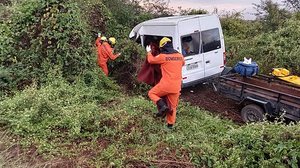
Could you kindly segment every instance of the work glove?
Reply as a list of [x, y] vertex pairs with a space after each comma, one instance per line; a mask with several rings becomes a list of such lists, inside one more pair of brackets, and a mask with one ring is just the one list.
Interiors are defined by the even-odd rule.
[[149, 44], [146, 48], [147, 53], [148, 52], [151, 52], [151, 48]]

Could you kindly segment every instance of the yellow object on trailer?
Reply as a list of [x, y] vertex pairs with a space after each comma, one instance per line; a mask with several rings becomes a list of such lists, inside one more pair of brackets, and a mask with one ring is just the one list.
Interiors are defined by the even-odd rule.
[[279, 77], [279, 79], [292, 83], [300, 86], [300, 77], [296, 76], [288, 76], [286, 77]]
[[290, 71], [284, 68], [274, 68], [272, 72], [272, 75], [277, 77], [281, 77], [288, 76], [290, 75]]
[[284, 68], [274, 68], [272, 72], [272, 75], [277, 77], [282, 80], [295, 84], [300, 86], [300, 77], [298, 76], [293, 75], [289, 76], [290, 75], [290, 71]]

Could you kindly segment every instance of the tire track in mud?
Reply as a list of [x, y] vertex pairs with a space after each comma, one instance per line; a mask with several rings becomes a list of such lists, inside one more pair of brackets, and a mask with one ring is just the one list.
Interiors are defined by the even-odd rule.
[[191, 105], [197, 106], [223, 118], [229, 119], [238, 124], [243, 124], [242, 117], [241, 119], [240, 113], [241, 107], [234, 101], [228, 98], [213, 90], [212, 86], [204, 84], [200, 84], [193, 87], [190, 87], [182, 89], [181, 94], [181, 99], [184, 101], [191, 103]]

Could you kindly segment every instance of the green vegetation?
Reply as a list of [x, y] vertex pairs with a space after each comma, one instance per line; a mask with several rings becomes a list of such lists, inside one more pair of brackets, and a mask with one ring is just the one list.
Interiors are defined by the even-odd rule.
[[[298, 167], [300, 158], [300, 124], [262, 123], [239, 126], [230, 121], [214, 117], [210, 113], [186, 103], [181, 103], [178, 112], [178, 119], [174, 131], [165, 129], [165, 121], [153, 117], [154, 107], [150, 101], [140, 95], [146, 93], [147, 88], [136, 81], [137, 71], [143, 60], [145, 52], [142, 47], [127, 39], [130, 29], [140, 22], [158, 16], [172, 15], [172, 10], [165, 7], [163, 3], [155, 3], [147, 1], [146, 7], [153, 7], [152, 11], [139, 5], [136, 1], [116, 0], [65, 0], [24, 0], [22, 1], [5, 1], [6, 6], [0, 6], [0, 128], [6, 130], [13, 143], [20, 143], [25, 154], [33, 148], [37, 150], [37, 155], [42, 157], [40, 161], [46, 165], [61, 166], [51, 160], [61, 159], [64, 165], [75, 167], [140, 167], [144, 166], [155, 167]], [[274, 11], [260, 17], [270, 20], [264, 23], [264, 19], [252, 21], [242, 20], [239, 13], [221, 17], [228, 50], [230, 54], [229, 60], [232, 65], [245, 56], [251, 57], [261, 65], [262, 72], [269, 72], [271, 67], [280, 66], [290, 68], [296, 73], [300, 73], [299, 46], [300, 31], [299, 14], [287, 11], [286, 17], [278, 18], [278, 9], [271, 3], [264, 3]], [[93, 46], [95, 35], [99, 30], [109, 36], [118, 37], [117, 51], [122, 53], [122, 57], [109, 64], [114, 81], [105, 77], [96, 65], [95, 52]], [[7, 167], [15, 164], [8, 162], [2, 144], [7, 141], [0, 137], [0, 166]], [[128, 96], [117, 83], [125, 84], [125, 89], [140, 94]], [[182, 11], [182, 13], [207, 13], [202, 9], [192, 10]], [[270, 31], [267, 27], [276, 20], [276, 29]]]
[[1, 70], [5, 76], [0, 75], [5, 83], [1, 84], [0, 88], [8, 91], [11, 89], [21, 89], [35, 81], [41, 82], [45, 81], [45, 74], [55, 66], [60, 67], [64, 77], [71, 81], [84, 70], [91, 67], [91, 61], [92, 51], [86, 23], [82, 22], [81, 11], [76, 3], [64, 2], [60, 0], [42, 1], [27, 0], [15, 4], [12, 8], [8, 7], [6, 13], [11, 13], [0, 22], [1, 39], [0, 40]]
[[261, 73], [267, 74], [271, 72], [272, 68], [283, 67], [289, 69], [295, 74], [300, 74], [300, 69], [299, 48], [295, 46], [299, 46], [300, 32], [300, 26], [299, 13], [293, 13], [281, 8], [276, 4], [269, 0], [265, 0], [260, 5], [256, 5], [259, 19], [254, 21], [246, 21], [242, 19], [240, 13], [235, 13], [230, 15], [226, 15], [222, 20], [222, 24], [225, 34], [225, 41], [228, 54], [229, 64], [232, 66], [243, 59], [243, 57], [250, 57], [258, 63], [260, 67]]
[[158, 165], [163, 163], [173, 165], [172, 161], [178, 161], [182, 165], [189, 165], [213, 167], [242, 167], [246, 165], [255, 167], [262, 166], [269, 167], [289, 165], [295, 168], [300, 157], [299, 147], [300, 143], [300, 127], [296, 125], [286, 125], [266, 123], [238, 126], [229, 121], [214, 117], [201, 109], [185, 104], [181, 104], [178, 113], [178, 123], [174, 130], [170, 132], [164, 126], [165, 122], [154, 118], [152, 113], [155, 109], [151, 102], [141, 97], [126, 97], [117, 90], [107, 87], [105, 82], [98, 80], [97, 75], [89, 74], [86, 81], [78, 80], [76, 84], [70, 85], [61, 79], [53, 80], [39, 89], [32, 87], [18, 93], [13, 98], [8, 98], [1, 102], [0, 121], [9, 131], [20, 138], [22, 144], [28, 147], [34, 145], [38, 148], [38, 152], [47, 156], [64, 157], [75, 159], [81, 156], [88, 158], [89, 162], [83, 163], [92, 166], [106, 167], [113, 164], [118, 167], [126, 165]]

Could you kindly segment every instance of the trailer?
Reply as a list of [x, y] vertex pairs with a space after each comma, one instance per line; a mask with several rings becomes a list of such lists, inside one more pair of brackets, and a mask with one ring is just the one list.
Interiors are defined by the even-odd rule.
[[221, 94], [236, 101], [243, 106], [241, 111], [241, 115], [242, 119], [246, 122], [254, 122], [263, 121], [267, 116], [278, 117], [282, 117], [294, 121], [300, 121], [300, 86], [291, 84], [280, 80], [270, 76], [261, 75], [257, 75], [252, 77], [244, 77], [238, 74], [230, 74], [219, 77], [218, 89]]

